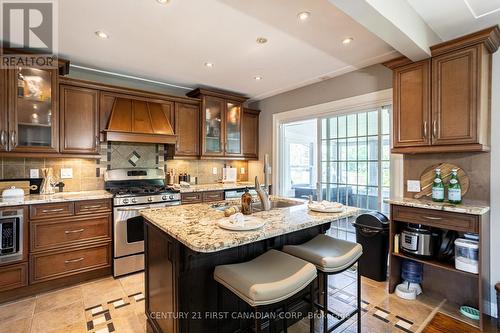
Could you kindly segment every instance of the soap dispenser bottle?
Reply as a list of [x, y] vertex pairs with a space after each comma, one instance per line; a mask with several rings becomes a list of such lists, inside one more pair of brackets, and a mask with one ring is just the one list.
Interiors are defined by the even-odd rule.
[[241, 210], [242, 214], [247, 215], [253, 214], [252, 213], [252, 197], [250, 193], [249, 194], [248, 186], [245, 190], [244, 194], [241, 197], [241, 206], [242, 206]]

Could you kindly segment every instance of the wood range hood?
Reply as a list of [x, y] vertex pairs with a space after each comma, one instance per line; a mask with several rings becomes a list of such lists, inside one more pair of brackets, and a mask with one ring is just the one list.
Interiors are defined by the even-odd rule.
[[172, 127], [173, 117], [171, 105], [152, 102], [144, 100], [131, 99], [124, 97], [117, 97], [114, 101], [107, 129], [104, 131], [107, 141], [167, 144], [176, 144], [177, 138]]

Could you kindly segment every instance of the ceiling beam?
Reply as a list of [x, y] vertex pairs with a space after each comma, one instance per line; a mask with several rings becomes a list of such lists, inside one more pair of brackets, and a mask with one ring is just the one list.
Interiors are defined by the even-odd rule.
[[414, 61], [422, 60], [431, 56], [430, 46], [442, 42], [438, 36], [427, 24], [410, 5], [407, 1], [403, 0], [328, 0], [334, 5], [344, 12], [360, 24], [379, 37], [398, 51], [405, 56]]

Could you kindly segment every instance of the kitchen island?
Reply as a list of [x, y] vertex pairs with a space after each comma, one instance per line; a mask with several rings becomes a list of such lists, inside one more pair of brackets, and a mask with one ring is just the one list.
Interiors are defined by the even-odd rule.
[[[243, 232], [235, 232], [222, 229], [217, 226], [217, 221], [224, 216], [222, 211], [213, 208], [211, 204], [195, 204], [140, 211], [145, 218], [145, 272], [146, 313], [148, 317], [148, 332], [164, 333], [179, 332], [217, 332], [217, 318], [225, 321], [223, 332], [237, 330], [240, 324], [246, 326], [247, 322], [234, 317], [234, 313], [241, 313], [249, 310], [247, 305], [229, 292], [223, 292], [222, 297], [217, 292], [217, 285], [213, 278], [214, 266], [248, 261], [271, 249], [281, 249], [283, 245], [303, 243], [328, 230], [331, 223], [337, 220], [357, 215], [360, 209], [348, 206], [342, 213], [318, 213], [309, 211], [306, 202], [290, 201], [291, 207], [280, 208], [254, 213], [254, 215], [263, 219], [267, 222], [261, 229]], [[303, 302], [290, 305], [289, 310], [299, 310]], [[219, 309], [226, 313], [222, 318], [216, 313]], [[273, 198], [273, 200], [287, 201], [285, 199]], [[218, 305], [218, 298], [222, 303]]]

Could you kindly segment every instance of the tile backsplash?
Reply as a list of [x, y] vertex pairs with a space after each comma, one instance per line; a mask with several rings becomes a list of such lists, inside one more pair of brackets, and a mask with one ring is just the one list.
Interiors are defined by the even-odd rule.
[[[214, 183], [222, 179], [222, 169], [225, 163], [227, 165], [237, 169], [237, 181], [248, 181], [248, 161], [230, 161], [208, 160], [167, 160], [165, 162], [166, 170], [175, 169], [176, 174], [183, 173], [189, 173], [192, 177], [194, 176], [198, 177], [198, 184], [205, 184]], [[217, 174], [213, 175], [213, 168], [217, 168]], [[244, 173], [241, 173], [241, 168], [244, 168]]]
[[60, 178], [60, 168], [72, 168], [73, 178], [63, 180], [65, 184], [64, 191], [68, 192], [73, 191], [78, 191], [104, 189], [104, 182], [103, 173], [98, 171], [99, 168], [98, 161], [86, 159], [76, 159], [56, 158], [52, 159], [46, 158], [18, 158], [4, 157], [0, 159], [0, 179], [30, 178], [30, 169], [38, 169], [41, 178], [41, 168], [53, 168], [55, 176]]

